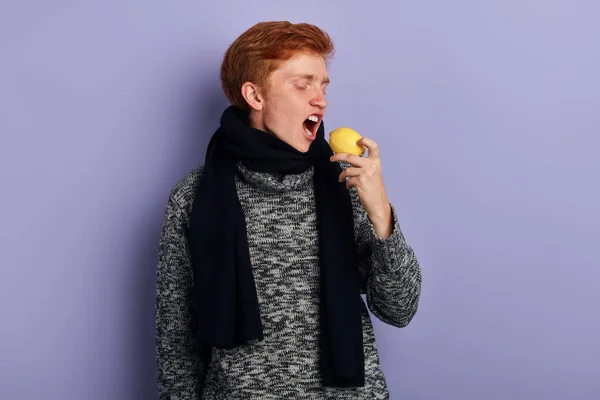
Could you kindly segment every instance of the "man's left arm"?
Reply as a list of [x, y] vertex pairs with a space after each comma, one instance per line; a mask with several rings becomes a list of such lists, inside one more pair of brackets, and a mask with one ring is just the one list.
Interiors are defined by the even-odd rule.
[[408, 245], [400, 228], [396, 208], [390, 204], [384, 187], [377, 144], [370, 139], [362, 138], [358, 143], [369, 148], [369, 156], [365, 157], [342, 153], [334, 155], [330, 160], [342, 162], [343, 170], [339, 178], [340, 182], [346, 181], [346, 185], [350, 192], [354, 213], [355, 236], [359, 261], [359, 269], [363, 283], [363, 293], [366, 293], [368, 306], [371, 312], [382, 321], [391, 325], [401, 327], [407, 326], [416, 313], [421, 291], [421, 270], [412, 248]]
[[[399, 327], [407, 326], [417, 312], [421, 289], [421, 273], [420, 266], [412, 248], [408, 245], [400, 228], [396, 209], [390, 204], [390, 222], [384, 227], [372, 222], [361, 205], [355, 190], [351, 190], [351, 194], [354, 212], [355, 230], [355, 236], [359, 261], [359, 270], [363, 284], [363, 293], [366, 293], [368, 306], [371, 312], [382, 321], [391, 325]], [[389, 235], [380, 236], [380, 231], [387, 231]]]

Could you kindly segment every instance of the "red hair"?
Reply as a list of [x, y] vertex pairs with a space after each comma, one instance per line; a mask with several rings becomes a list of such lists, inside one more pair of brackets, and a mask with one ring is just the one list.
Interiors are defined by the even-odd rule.
[[288, 60], [298, 53], [305, 52], [323, 57], [327, 63], [334, 53], [334, 46], [332, 40], [326, 32], [314, 25], [303, 23], [293, 24], [287, 21], [259, 22], [242, 34], [232, 43], [225, 53], [220, 73], [223, 90], [228, 99], [233, 105], [243, 109], [248, 109], [247, 104], [241, 92], [242, 85], [246, 82], [251, 82], [263, 88], [271, 73], [277, 69], [281, 63]]

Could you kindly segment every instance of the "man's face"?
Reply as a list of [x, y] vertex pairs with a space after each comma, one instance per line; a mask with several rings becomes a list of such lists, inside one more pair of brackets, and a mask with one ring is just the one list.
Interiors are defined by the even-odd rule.
[[317, 130], [323, 118], [327, 104], [325, 96], [325, 90], [329, 81], [327, 67], [322, 57], [308, 54], [300, 53], [284, 63], [275, 71], [271, 75], [264, 94], [263, 108], [255, 120], [256, 127], [273, 134], [299, 151], [306, 152], [315, 138]]

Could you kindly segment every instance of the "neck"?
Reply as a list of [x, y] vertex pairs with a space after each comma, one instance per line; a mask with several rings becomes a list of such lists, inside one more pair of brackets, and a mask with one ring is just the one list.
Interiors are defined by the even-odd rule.
[[[308, 152], [302, 153], [289, 144], [280, 139], [276, 135], [270, 134], [263, 130], [257, 129], [249, 125], [250, 115], [245, 111], [231, 106], [226, 109], [221, 118], [221, 125], [218, 131], [216, 140], [211, 139], [212, 146], [210, 145], [206, 155], [214, 153], [210, 150], [216, 145], [224, 154], [233, 159], [243, 160], [250, 169], [261, 172], [282, 173], [299, 173], [305, 171], [318, 160], [329, 158], [324, 152], [320, 142], [316, 141]], [[322, 131], [320, 137], [323, 137]]]

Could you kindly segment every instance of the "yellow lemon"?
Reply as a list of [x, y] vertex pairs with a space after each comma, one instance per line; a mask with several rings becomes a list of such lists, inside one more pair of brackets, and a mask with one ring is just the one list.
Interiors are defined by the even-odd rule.
[[358, 145], [357, 141], [361, 139], [361, 135], [353, 129], [345, 127], [340, 127], [330, 132], [329, 138], [329, 144], [334, 153], [348, 153], [355, 154], [362, 157], [366, 151], [366, 147]]

